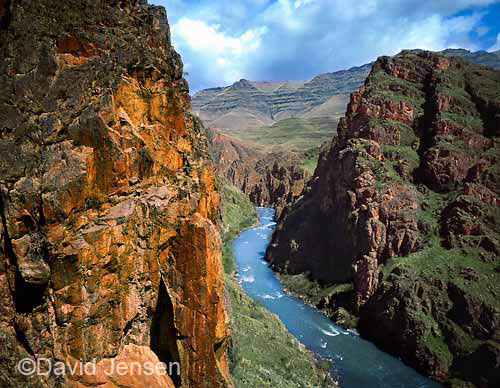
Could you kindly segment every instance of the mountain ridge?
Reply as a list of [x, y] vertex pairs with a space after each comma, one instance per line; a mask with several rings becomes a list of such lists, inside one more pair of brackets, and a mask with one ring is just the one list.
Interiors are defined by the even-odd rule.
[[317, 305], [334, 317], [344, 315], [345, 309], [359, 317], [359, 330], [362, 335], [421, 371], [434, 376], [452, 387], [473, 386], [481, 387], [494, 386], [500, 381], [500, 287], [500, 219], [497, 208], [500, 201], [499, 174], [500, 72], [456, 57], [448, 57], [425, 51], [404, 51], [395, 57], [379, 57], [363, 86], [352, 95], [345, 117], [339, 123], [338, 136], [322, 151], [314, 176], [297, 202], [284, 210], [266, 255], [274, 270], [291, 275], [303, 274], [325, 286]]
[[[241, 122], [236, 129], [230, 122], [222, 127], [216, 125], [213, 121], [237, 107], [244, 107], [250, 112], [254, 110], [264, 115], [273, 122], [292, 117], [303, 117], [333, 96], [345, 96], [345, 102], [347, 106], [349, 94], [358, 89], [364, 81], [374, 62], [333, 72], [322, 73], [308, 80], [302, 81], [285, 80], [281, 81], [253, 81], [242, 79], [228, 86], [203, 89], [192, 96], [194, 112], [199, 115], [207, 126], [220, 129], [244, 130], [254, 128], [254, 124], [248, 127]], [[446, 56], [459, 56], [476, 63], [491, 67], [495, 69], [500, 69], [500, 50], [492, 53], [484, 51], [471, 52], [465, 49], [447, 49], [437, 53]], [[253, 91], [250, 99], [246, 100], [244, 95], [237, 95], [242, 91]], [[338, 115], [343, 113], [345, 106], [341, 109], [330, 113], [330, 115]], [[260, 100], [258, 105], [251, 104], [254, 99]], [[409, 50], [417, 52], [423, 50]]]

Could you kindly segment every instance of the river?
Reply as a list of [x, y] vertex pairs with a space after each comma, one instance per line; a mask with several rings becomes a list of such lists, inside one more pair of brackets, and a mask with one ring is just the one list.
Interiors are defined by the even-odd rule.
[[234, 248], [239, 280], [247, 294], [270, 311], [277, 314], [289, 331], [312, 352], [319, 356], [333, 361], [333, 373], [338, 379], [342, 388], [376, 388], [380, 387], [393, 388], [430, 388], [441, 387], [441, 385], [421, 375], [398, 359], [380, 350], [373, 344], [361, 338], [354, 331], [347, 331], [336, 325], [324, 315], [299, 299], [285, 293], [279, 281], [264, 259], [265, 252], [270, 240], [270, 236], [275, 226], [273, 209], [265, 208], [258, 208], [260, 225], [242, 232], [234, 243]]

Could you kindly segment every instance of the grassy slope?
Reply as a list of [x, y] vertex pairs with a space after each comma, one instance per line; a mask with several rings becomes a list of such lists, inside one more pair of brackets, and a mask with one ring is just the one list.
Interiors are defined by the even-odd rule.
[[233, 332], [233, 345], [230, 351], [230, 364], [234, 383], [236, 388], [253, 388], [258, 387], [287, 388], [326, 387], [334, 385], [325, 382], [326, 373], [311, 356], [287, 331], [279, 319], [265, 309], [254, 302], [248, 297], [232, 275], [235, 269], [232, 244], [239, 231], [254, 224], [257, 218], [255, 210], [247, 197], [237, 189], [225, 183], [222, 193], [224, 232], [223, 239], [224, 244], [223, 253], [226, 289], [229, 295], [231, 304], [231, 324]]
[[241, 230], [251, 227], [257, 222], [257, 214], [254, 207], [246, 195], [237, 188], [233, 186], [226, 181], [223, 185], [222, 190], [222, 218], [223, 224], [222, 239], [223, 243], [222, 258], [225, 273], [231, 274], [236, 270], [234, 261], [232, 243]]
[[282, 120], [271, 126], [265, 126], [255, 129], [242, 131], [240, 130], [224, 130], [223, 132], [238, 140], [250, 148], [258, 150], [262, 152], [277, 152], [281, 151], [297, 153], [302, 156], [302, 161], [301, 167], [312, 175], [313, 175], [318, 159], [320, 146], [325, 142], [329, 142], [336, 133], [336, 128], [339, 121], [333, 117], [325, 117], [323, 118], [313, 117], [308, 119], [298, 118], [291, 118]]
[[304, 152], [312, 148], [319, 147], [324, 141], [330, 141], [336, 132], [337, 120], [332, 118], [322, 120], [318, 118], [302, 119], [304, 118], [290, 118], [278, 122], [271, 126], [264, 126], [250, 131], [232, 130], [223, 131], [233, 136], [249, 146], [253, 146], [266, 151], [274, 151], [283, 150]]

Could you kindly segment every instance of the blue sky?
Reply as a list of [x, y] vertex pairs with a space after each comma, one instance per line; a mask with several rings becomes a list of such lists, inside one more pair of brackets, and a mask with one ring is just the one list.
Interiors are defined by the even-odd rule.
[[219, 0], [149, 0], [154, 4], [166, 6], [174, 45], [182, 57], [192, 93], [203, 88], [228, 85], [242, 78], [253, 80], [307, 80], [321, 73], [344, 69], [372, 61], [381, 55], [393, 55], [404, 49], [416, 48], [438, 50], [450, 47], [461, 47], [473, 50], [500, 50], [500, 0]]

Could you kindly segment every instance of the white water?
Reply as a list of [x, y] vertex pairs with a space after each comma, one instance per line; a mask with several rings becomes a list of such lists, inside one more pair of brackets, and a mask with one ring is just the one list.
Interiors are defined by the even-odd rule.
[[301, 342], [320, 357], [333, 360], [334, 368], [332, 372], [337, 376], [343, 388], [430, 388], [441, 387], [437, 383], [419, 374], [396, 358], [380, 350], [371, 343], [359, 337], [355, 331], [343, 329], [335, 325], [325, 316], [300, 300], [285, 293], [275, 275], [263, 259], [274, 225], [274, 209], [258, 208], [260, 226], [244, 231], [234, 243], [234, 249], [239, 275], [239, 280], [248, 295], [272, 312], [278, 315], [289, 331]]

